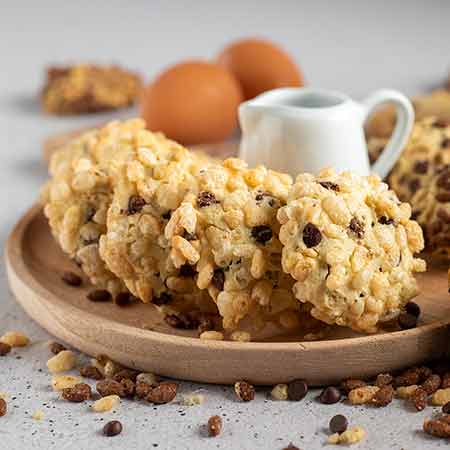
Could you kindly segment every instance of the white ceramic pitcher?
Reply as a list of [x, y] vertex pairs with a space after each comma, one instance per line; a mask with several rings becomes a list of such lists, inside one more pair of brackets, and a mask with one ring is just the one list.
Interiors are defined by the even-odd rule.
[[[283, 88], [270, 91], [240, 105], [239, 118], [242, 131], [240, 150], [240, 157], [248, 162], [251, 167], [261, 163], [275, 170], [289, 173], [293, 176], [303, 172], [317, 173], [321, 168], [332, 167], [339, 171], [349, 170], [362, 175], [376, 173], [383, 179], [389, 172], [400, 155], [411, 131], [414, 120], [414, 112], [410, 101], [401, 93], [391, 90], [379, 90], [360, 103], [339, 92], [310, 88]], [[392, 102], [397, 109], [397, 123], [391, 138], [376, 163], [370, 166], [363, 126], [366, 119], [378, 104]]]

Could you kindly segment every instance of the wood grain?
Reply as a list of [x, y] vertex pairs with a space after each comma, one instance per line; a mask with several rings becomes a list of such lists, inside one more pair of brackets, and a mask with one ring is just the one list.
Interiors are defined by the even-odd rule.
[[230, 384], [239, 379], [246, 379], [256, 384], [273, 384], [305, 377], [313, 386], [335, 383], [348, 376], [371, 376], [383, 371], [392, 371], [442, 355], [447, 351], [449, 339], [450, 309], [445, 267], [432, 267], [428, 273], [420, 277], [421, 294], [417, 300], [424, 311], [417, 329], [341, 339], [334, 337], [327, 341], [301, 342], [290, 336], [288, 342], [279, 342], [280, 338], [258, 342], [242, 343], [222, 341], [202, 341], [194, 337], [191, 332], [175, 330], [167, 326], [160, 315], [151, 305], [138, 304], [121, 308], [111, 303], [92, 303], [85, 298], [90, 286], [85, 282], [82, 288], [69, 287], [60, 280], [61, 274], [66, 269], [77, 270], [72, 263], [60, 250], [54, 241], [40, 207], [36, 205], [19, 221], [8, 240], [6, 251], [6, 265], [11, 288], [20, 304], [31, 317], [52, 334], [83, 352], [92, 355], [105, 354], [125, 365], [177, 378], [202, 382]]

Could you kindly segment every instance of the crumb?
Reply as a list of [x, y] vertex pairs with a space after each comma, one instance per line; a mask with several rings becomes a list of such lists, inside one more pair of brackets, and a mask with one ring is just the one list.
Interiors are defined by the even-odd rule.
[[92, 410], [95, 412], [106, 412], [112, 410], [110, 409], [115, 409], [119, 406], [120, 402], [120, 397], [117, 395], [110, 395], [100, 398], [99, 400], [95, 401], [93, 405], [92, 406]]

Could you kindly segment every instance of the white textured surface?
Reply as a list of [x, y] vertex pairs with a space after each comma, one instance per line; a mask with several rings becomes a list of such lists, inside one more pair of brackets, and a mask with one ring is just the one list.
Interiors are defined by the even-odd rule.
[[[45, 178], [45, 169], [40, 163], [40, 142], [46, 135], [103, 120], [112, 116], [59, 119], [40, 115], [34, 95], [41, 84], [44, 64], [71, 60], [118, 61], [152, 76], [164, 66], [181, 58], [211, 56], [231, 38], [248, 35], [265, 35], [283, 43], [303, 66], [309, 85], [345, 90], [359, 98], [378, 87], [393, 87], [411, 94], [442, 82], [450, 65], [448, 57], [450, 3], [445, 1], [412, 2], [372, 1], [309, 2], [289, 1], [284, 2], [254, 1], [240, 2], [122, 1], [30, 2], [16, 1], [2, 3], [0, 15], [0, 156], [1, 160], [0, 197], [1, 206], [0, 239], [2, 247], [13, 224], [36, 199], [39, 187]], [[205, 405], [188, 408], [175, 404], [157, 407], [125, 401], [118, 412], [102, 415], [91, 413], [86, 406], [61, 402], [50, 390], [45, 364], [49, 354], [43, 342], [50, 337], [24, 315], [10, 294], [2, 264], [0, 278], [0, 331], [16, 328], [27, 332], [36, 344], [0, 360], [0, 391], [10, 392], [10, 413], [0, 420], [0, 449], [56, 448], [61, 449], [111, 448], [168, 449], [281, 449], [291, 441], [304, 450], [322, 449], [326, 438], [325, 431], [329, 418], [338, 412], [348, 416], [352, 424], [363, 425], [369, 436], [357, 449], [429, 449], [447, 446], [447, 442], [426, 438], [420, 430], [424, 417], [432, 412], [431, 408], [417, 414], [400, 403], [378, 410], [344, 405], [323, 406], [314, 400], [316, 392], [300, 403], [267, 401], [264, 391], [250, 404], [236, 403], [230, 388], [182, 384], [182, 394], [203, 388], [206, 399]], [[202, 426], [212, 414], [224, 415], [224, 431], [220, 437], [213, 439], [204, 436]], [[113, 417], [120, 419], [124, 425], [122, 436], [106, 439], [100, 432], [103, 423]], [[42, 422], [33, 421], [31, 414], [41, 408], [46, 415]]]

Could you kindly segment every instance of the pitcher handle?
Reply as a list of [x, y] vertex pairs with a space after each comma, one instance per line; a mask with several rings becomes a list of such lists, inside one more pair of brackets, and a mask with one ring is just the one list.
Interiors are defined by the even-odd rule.
[[365, 121], [372, 112], [374, 108], [383, 103], [393, 103], [396, 108], [397, 119], [395, 128], [390, 139], [378, 159], [371, 167], [371, 171], [378, 175], [383, 179], [386, 177], [400, 156], [406, 144], [412, 129], [414, 121], [414, 112], [413, 107], [409, 99], [398, 91], [385, 89], [374, 92], [362, 102], [365, 107]]

